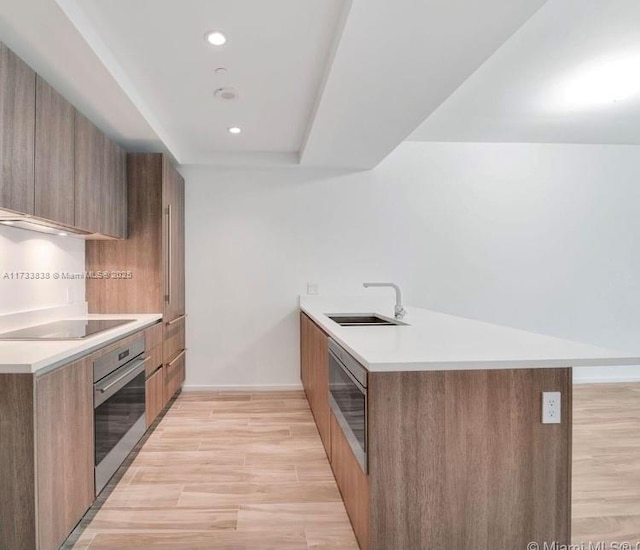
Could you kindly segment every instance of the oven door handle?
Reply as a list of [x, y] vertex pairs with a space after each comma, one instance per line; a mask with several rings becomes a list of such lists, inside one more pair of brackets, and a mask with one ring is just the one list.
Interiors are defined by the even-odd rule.
[[105, 386], [94, 385], [94, 408], [98, 407], [101, 404], [108, 399], [138, 375], [144, 372], [146, 363], [150, 358], [148, 357], [143, 359], [138, 360], [122, 374], [113, 380], [110, 380]]

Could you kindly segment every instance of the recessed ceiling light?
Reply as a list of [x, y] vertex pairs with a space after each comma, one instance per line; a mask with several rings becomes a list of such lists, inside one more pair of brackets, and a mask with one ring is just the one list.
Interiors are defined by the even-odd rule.
[[58, 235], [61, 236], [66, 236], [69, 234], [65, 232], [58, 232]]
[[223, 75], [227, 73], [228, 72], [227, 68], [223, 67], [219, 67], [215, 69], [215, 73], [221, 75]]
[[3, 221], [5, 222], [1, 222], [5, 225], [14, 225], [14, 222], [10, 221]]
[[225, 35], [219, 31], [214, 30], [206, 33], [205, 38], [211, 45], [217, 46], [221, 46], [225, 44], [227, 40]]
[[230, 127], [229, 129], [228, 127], [228, 132], [235, 135], [240, 134], [242, 131], [240, 127]]

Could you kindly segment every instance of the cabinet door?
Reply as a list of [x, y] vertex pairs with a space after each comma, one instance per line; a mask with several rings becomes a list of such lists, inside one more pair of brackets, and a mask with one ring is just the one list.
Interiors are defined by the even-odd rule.
[[332, 412], [330, 412], [330, 433], [332, 441], [331, 446], [331, 466], [360, 547], [364, 550], [369, 548], [370, 532], [370, 499], [369, 478], [362, 470], [358, 461], [352, 451], [348, 441], [344, 435], [340, 426]]
[[165, 157], [164, 163], [163, 186], [163, 192], [165, 215], [165, 282], [166, 286], [164, 320], [169, 322], [185, 313], [185, 255], [184, 180]]
[[329, 389], [328, 358], [328, 337], [316, 324], [309, 320], [309, 366], [312, 389], [312, 396], [311, 407], [319, 433], [328, 457], [331, 456]]
[[307, 396], [307, 400], [311, 401], [311, 394], [309, 370], [310, 356], [309, 324], [310, 322], [307, 316], [301, 312], [300, 315], [300, 374], [304, 390]]
[[174, 359], [165, 365], [164, 382], [164, 387], [165, 391], [164, 396], [164, 404], [166, 404], [180, 388], [185, 378], [185, 363], [186, 351], [184, 350]]
[[95, 496], [94, 481], [93, 383], [92, 361], [88, 358], [73, 363], [37, 378], [35, 390], [36, 402], [36, 461], [38, 537], [40, 549], [46, 550], [58, 548], [91, 505]]
[[66, 225], [73, 226], [75, 218], [74, 197], [75, 149], [75, 108], [38, 75], [37, 81], [36, 98], [35, 192], [35, 206], [34, 215]]
[[77, 112], [75, 127], [75, 226], [83, 230], [101, 234], [105, 230], [104, 215], [105, 205], [103, 187], [105, 177], [107, 157], [104, 153], [106, 145], [106, 136], [83, 115]]
[[164, 369], [161, 367], [154, 372], [146, 381], [146, 425], [148, 428], [152, 424], [164, 407], [164, 379], [163, 375]]
[[127, 208], [126, 185], [126, 154], [120, 146], [111, 140], [105, 137], [103, 154], [105, 158], [104, 163], [105, 170], [102, 186], [103, 215], [101, 232], [106, 235], [118, 238], [125, 238], [127, 229]]
[[34, 153], [35, 131], [35, 97], [36, 75], [25, 63], [8, 48], [0, 42], [0, 207], [22, 213], [33, 214], [34, 208]]

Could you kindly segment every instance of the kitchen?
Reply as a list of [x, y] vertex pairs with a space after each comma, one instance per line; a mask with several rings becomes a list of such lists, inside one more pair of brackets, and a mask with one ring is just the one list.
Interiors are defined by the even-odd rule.
[[[2, 103], [1, 274], [27, 274], [1, 279], [0, 334], [68, 319], [133, 320], [83, 339], [41, 342], [1, 341], [2, 373], [25, 381], [21, 411], [9, 406], [8, 383], [0, 384], [3, 450], [0, 486], [26, 502], [24, 523], [6, 498], [0, 511], [0, 548], [303, 548], [524, 548], [528, 542], [638, 541], [637, 446], [638, 425], [637, 262], [638, 99], [633, 78], [618, 79], [626, 88], [609, 96], [586, 77], [593, 66], [600, 81], [617, 83], [605, 56], [618, 53], [625, 75], [633, 74], [636, 7], [632, 2], [493, 2], [483, 6], [426, 4], [405, 9], [379, 2], [273, 3], [190, 2], [180, 11], [171, 3], [32, 0], [2, 5], [0, 88], [29, 84], [34, 92], [13, 95], [21, 109]], [[115, 476], [97, 481], [100, 395], [119, 376], [94, 374], [102, 359], [128, 371], [144, 433], [119, 454]], [[366, 371], [368, 457], [363, 457], [331, 402], [329, 339]], [[326, 314], [377, 314], [392, 324], [341, 327]], [[566, 80], [582, 82], [582, 95], [569, 106], [551, 92]], [[395, 321], [393, 289], [362, 287], [367, 281], [398, 283], [406, 315]], [[560, 424], [542, 423], [543, 402], [560, 391]], [[11, 439], [9, 410], [31, 430], [31, 444]], [[7, 193], [8, 175], [26, 167], [27, 193]], [[375, 435], [393, 417], [386, 451]], [[402, 399], [382, 415], [378, 404], [402, 394], [418, 400]], [[422, 411], [422, 429], [412, 432], [411, 411]], [[390, 461], [412, 469], [388, 475]], [[8, 130], [23, 143], [7, 150]], [[19, 469], [18, 450], [34, 464]], [[63, 391], [71, 383], [84, 384], [85, 392]], [[5, 78], [7, 65], [24, 78]], [[36, 222], [38, 232], [15, 227]]]

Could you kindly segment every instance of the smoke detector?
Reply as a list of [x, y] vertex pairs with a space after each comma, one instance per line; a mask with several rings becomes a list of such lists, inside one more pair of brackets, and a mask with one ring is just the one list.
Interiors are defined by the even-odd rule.
[[236, 89], [231, 87], [224, 87], [215, 89], [214, 96], [219, 99], [228, 101], [237, 99], [238, 93]]

